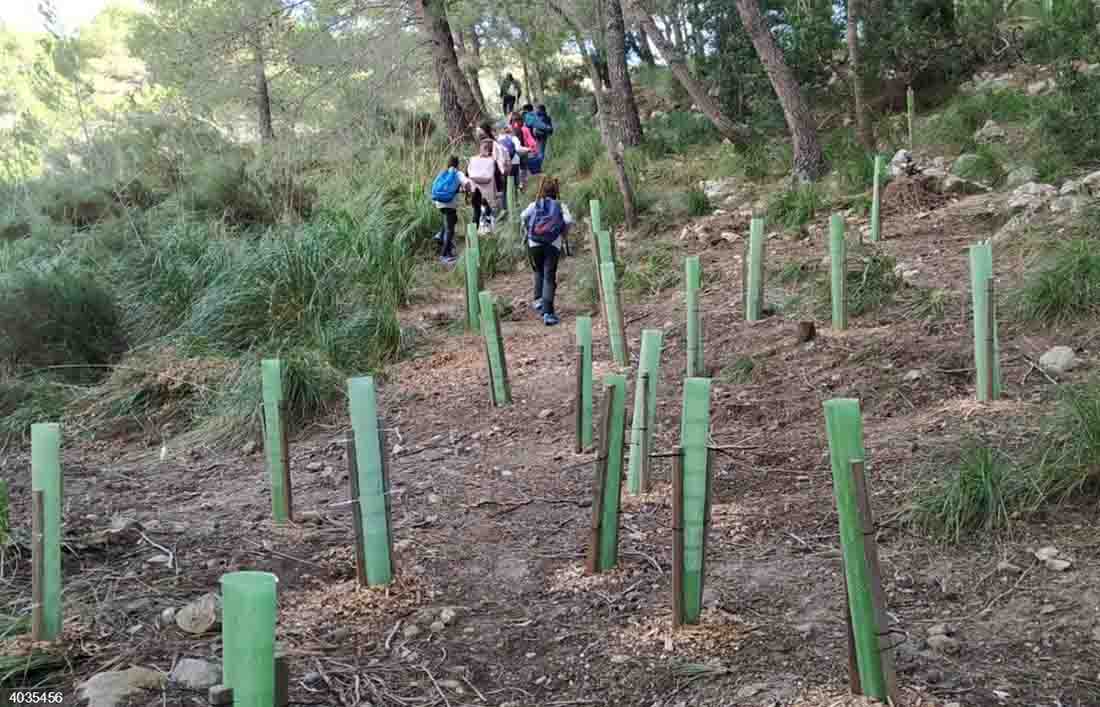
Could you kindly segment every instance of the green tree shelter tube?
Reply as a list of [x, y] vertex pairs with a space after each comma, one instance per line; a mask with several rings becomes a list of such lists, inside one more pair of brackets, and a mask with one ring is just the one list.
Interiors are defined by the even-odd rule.
[[[636, 380], [628, 475], [628, 490], [633, 495], [644, 493], [648, 484], [648, 454], [652, 447], [656, 423], [656, 408], [660, 361], [663, 338], [663, 332], [659, 330], [643, 330], [642, 335], [639, 366]], [[643, 399], [640, 383], [644, 376], [646, 381]]]
[[367, 577], [369, 586], [388, 584], [394, 579], [390, 544], [389, 515], [386, 502], [386, 491], [374, 380], [370, 377], [361, 377], [348, 380], [351, 425], [354, 435], [360, 494], [359, 503], [362, 517]]
[[858, 399], [832, 399], [823, 403], [835, 493], [838, 510], [844, 567], [860, 680], [865, 695], [885, 700], [887, 691], [880, 651], [879, 630], [872, 590], [872, 576], [864, 546], [865, 540], [855, 484], [851, 470], [852, 462], [865, 460], [861, 414]]
[[581, 388], [579, 419], [581, 433], [580, 437], [582, 449], [589, 449], [593, 443], [593, 361], [592, 338], [592, 318], [588, 316], [578, 316], [576, 322], [576, 334], [577, 344], [582, 352], [580, 384]]
[[831, 276], [832, 324], [835, 331], [843, 331], [847, 329], [846, 274], [846, 258], [845, 223], [842, 214], [833, 214], [830, 221], [830, 238], [829, 242], [830, 250]]
[[993, 263], [991, 242], [985, 241], [969, 247], [973, 316], [975, 361], [977, 376], [977, 400], [984, 402], [999, 399], [1001, 392], [1001, 377], [999, 359], [999, 347], [995, 300], [993, 292]]
[[34, 563], [39, 567], [33, 580], [40, 585], [32, 591], [36, 598], [40, 597], [41, 605], [36, 608], [40, 617], [35, 623], [40, 632], [36, 639], [46, 641], [52, 641], [58, 638], [62, 629], [62, 614], [61, 591], [62, 586], [61, 557], [61, 533], [62, 484], [60, 458], [61, 432], [58, 423], [39, 423], [31, 425], [31, 457], [32, 473], [31, 486], [33, 494], [42, 493], [42, 557]]
[[872, 196], [871, 217], [871, 233], [870, 238], [871, 242], [877, 243], [880, 239], [881, 235], [881, 205], [882, 177], [885, 166], [885, 158], [881, 155], [876, 155], [874, 162], [873, 192]]
[[274, 656], [275, 642], [277, 577], [271, 573], [254, 571], [242, 571], [223, 575], [221, 579], [222, 597], [223, 683], [233, 690], [233, 703], [235, 707], [271, 707], [274, 703], [275, 677], [275, 663]]
[[701, 315], [699, 307], [699, 301], [701, 286], [701, 264], [698, 256], [687, 256], [685, 260], [685, 281], [684, 285], [687, 322], [686, 323], [686, 345], [687, 353], [686, 378], [694, 377], [703, 373], [703, 365], [704, 359]]
[[746, 312], [746, 321], [752, 322], [759, 321], [763, 315], [764, 285], [764, 218], [756, 217], [750, 221], [750, 237], [747, 255]]
[[618, 549], [619, 521], [624, 453], [626, 380], [624, 375], [615, 374], [606, 376], [604, 380], [605, 394], [610, 396], [608, 453], [600, 530], [599, 571], [605, 571], [617, 565]]
[[681, 441], [683, 459], [682, 508], [683, 535], [682, 602], [684, 623], [697, 624], [701, 616], [704, 568], [705, 538], [709, 505], [708, 500], [710, 489], [708, 469], [709, 455], [708, 446], [710, 411], [711, 380], [706, 378], [691, 378], [684, 381]]
[[620, 366], [628, 366], [629, 360], [626, 345], [620, 298], [618, 292], [617, 278], [614, 262], [605, 262], [601, 267], [601, 273], [605, 296], [606, 323], [610, 340], [613, 359]]
[[261, 370], [263, 397], [265, 454], [270, 480], [273, 518], [276, 523], [286, 523], [290, 517], [290, 491], [286, 466], [286, 447], [287, 441], [284, 435], [285, 427], [283, 417], [284, 410], [282, 384], [283, 367], [280, 359], [264, 359], [261, 364]]
[[467, 313], [467, 328], [473, 331], [480, 332], [480, 314], [478, 294], [480, 290], [480, 251], [476, 225], [468, 224], [466, 245], [464, 253], [465, 278]]

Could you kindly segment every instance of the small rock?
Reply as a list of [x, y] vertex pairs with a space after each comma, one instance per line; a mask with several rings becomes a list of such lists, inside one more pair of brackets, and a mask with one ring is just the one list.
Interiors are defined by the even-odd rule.
[[985, 193], [989, 190], [982, 185], [972, 181], [951, 175], [947, 175], [938, 182], [937, 189], [941, 194], [950, 195], [969, 195]]
[[946, 623], [941, 623], [931, 626], [928, 630], [929, 636], [942, 635], [952, 636], [956, 633], [956, 629], [953, 625]]
[[1045, 564], [1048, 569], [1060, 572], [1068, 570], [1072, 565], [1072, 560], [1062, 556], [1059, 550], [1052, 546], [1046, 546], [1034, 552], [1034, 556]]
[[951, 173], [957, 175], [965, 177], [980, 162], [981, 158], [977, 154], [971, 153], [963, 153], [953, 163], [951, 167]]
[[813, 623], [802, 623], [794, 626], [794, 629], [802, 638], [807, 639], [812, 638], [815, 632], [815, 627]]
[[212, 629], [220, 623], [221, 601], [219, 595], [212, 593], [207, 593], [183, 607], [176, 613], [175, 618], [176, 625], [185, 632], [194, 635], [200, 635]]
[[145, 564], [158, 565], [170, 565], [172, 561], [172, 557], [170, 555], [162, 554], [157, 554], [147, 559]]
[[1085, 200], [1080, 196], [1061, 196], [1053, 200], [1050, 205], [1050, 210], [1055, 213], [1079, 213], [1085, 206]]
[[408, 624], [403, 630], [403, 634], [404, 638], [410, 640], [415, 638], [420, 635], [421, 631], [418, 625], [412, 624]]
[[1063, 572], [1069, 569], [1072, 565], [1071, 561], [1063, 559], [1051, 559], [1044, 562], [1048, 569], [1058, 572]]
[[961, 645], [959, 641], [947, 635], [939, 634], [929, 636], [927, 642], [930, 648], [939, 653], [947, 655], [957, 655], [961, 650]]
[[446, 626], [442, 621], [436, 621], [430, 624], [429, 630], [436, 634], [441, 633], [445, 630]]
[[114, 707], [130, 704], [130, 697], [148, 689], [159, 689], [163, 687], [166, 677], [158, 671], [136, 666], [125, 670], [100, 673], [77, 686], [78, 698], [87, 702], [88, 707]]
[[1095, 197], [1100, 196], [1100, 171], [1096, 171], [1088, 175], [1081, 180], [1080, 185], [1091, 195]]
[[767, 685], [764, 683], [754, 683], [741, 687], [735, 695], [735, 699], [742, 700], [751, 698], [767, 690]]
[[1082, 185], [1080, 182], [1073, 180], [1068, 180], [1059, 188], [1059, 196], [1068, 196], [1075, 195], [1082, 191]]
[[172, 681], [190, 689], [204, 690], [218, 684], [221, 678], [221, 667], [203, 660], [188, 658], [183, 658], [175, 666], [169, 676]]
[[1047, 603], [1043, 605], [1040, 609], [1040, 615], [1046, 615], [1054, 613], [1058, 609], [1052, 604]]
[[924, 376], [923, 371], [916, 369], [914, 369], [907, 372], [903, 377], [904, 381], [909, 382], [914, 382], [919, 380]]
[[176, 609], [172, 607], [167, 607], [161, 611], [160, 617], [159, 617], [161, 625], [166, 626], [172, 625], [175, 621]]
[[544, 420], [549, 418], [553, 415], [553, 411], [550, 409], [542, 409], [538, 414], [538, 418]]
[[249, 440], [242, 446], [241, 451], [242, 456], [250, 456], [256, 452], [258, 448], [258, 446], [255, 440]]
[[1035, 82], [1029, 83], [1026, 90], [1028, 95], [1034, 97], [1048, 92], [1054, 89], [1057, 85], [1056, 79], [1051, 78], [1040, 80]]
[[321, 525], [324, 523], [324, 518], [320, 511], [314, 510], [297, 511], [295, 520], [300, 524]]
[[217, 707], [225, 707], [232, 704], [233, 700], [231, 687], [221, 684], [210, 687], [208, 694], [208, 700], [211, 705]]
[[439, 620], [448, 625], [454, 622], [457, 616], [457, 612], [453, 608], [447, 607], [442, 609], [439, 615]]
[[324, 463], [320, 461], [309, 462], [306, 466], [306, 470], [313, 472], [322, 471], [324, 468]]
[[629, 656], [619, 654], [613, 655], [610, 659], [611, 664], [623, 664], [629, 661]]
[[427, 498], [429, 504], [438, 504], [442, 502], [443, 498], [439, 495], [434, 493], [428, 495], [428, 500]]
[[1006, 560], [1003, 560], [998, 563], [996, 570], [999, 572], [1015, 573], [1017, 574], [1023, 571], [1022, 569], [1016, 565]]
[[1040, 366], [1048, 372], [1056, 375], [1065, 373], [1071, 370], [1077, 366], [1079, 362], [1073, 349], [1067, 346], [1055, 346], [1050, 349], [1041, 356], [1039, 360]]
[[993, 120], [988, 120], [973, 136], [976, 141], [985, 143], [1002, 142], [1007, 138], [1007, 132]]
[[1051, 185], [1029, 182], [1015, 189], [1007, 202], [1008, 209], [1013, 212], [1028, 211], [1034, 211], [1044, 204], [1056, 198], [1058, 190]]
[[1006, 177], [1005, 186], [1014, 189], [1027, 183], [1035, 181], [1038, 177], [1038, 173], [1036, 169], [1028, 165], [1023, 165], [1012, 170]]
[[913, 160], [911, 152], [904, 149], [900, 149], [895, 154], [890, 163], [889, 170], [891, 176], [896, 177], [911, 174], [913, 167]]

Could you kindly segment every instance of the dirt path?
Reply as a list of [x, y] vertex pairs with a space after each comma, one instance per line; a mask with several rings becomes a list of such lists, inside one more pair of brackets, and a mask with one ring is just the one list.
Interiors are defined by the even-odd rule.
[[[562, 267], [561, 327], [548, 328], [525, 309], [503, 324], [515, 405], [492, 409], [479, 339], [435, 330], [419, 356], [392, 368], [380, 392], [392, 453], [392, 491], [399, 581], [386, 590], [359, 590], [354, 586], [343, 444], [346, 418], [293, 442], [295, 508], [309, 521], [285, 529], [270, 526], [263, 457], [173, 448], [163, 463], [147, 450], [117, 449], [106, 443], [81, 446], [66, 451], [67, 538], [104, 529], [115, 514], [141, 522], [147, 539], [72, 549], [65, 563], [69, 648], [78, 676], [134, 662], [168, 671], [179, 657], [220, 658], [217, 635], [190, 637], [157, 621], [161, 611], [217, 589], [220, 574], [237, 568], [270, 569], [280, 578], [280, 639], [290, 656], [296, 704], [561, 706], [572, 705], [835, 705], [846, 690], [846, 665], [839, 550], [820, 404], [832, 396], [861, 398], [887, 596], [900, 628], [899, 681], [933, 705], [1100, 705], [1100, 551], [1095, 542], [1095, 514], [1065, 510], [1020, 529], [1011, 541], [942, 548], [910, 533], [899, 519], [917, 480], [943, 472], [948, 453], [970, 434], [1035, 435], [1028, 421], [1046, 413], [1047, 383], [1016, 354], [1043, 341], [1005, 326], [1007, 401], [985, 409], [972, 404], [966, 322], [957, 316], [933, 325], [908, 317], [905, 303], [893, 305], [836, 337], [825, 330], [812, 344], [796, 344], [793, 323], [775, 316], [752, 326], [741, 321], [734, 250], [704, 252], [704, 267], [726, 275], [703, 295], [708, 364], [719, 370], [746, 356], [758, 363], [747, 383], [715, 382], [711, 435], [722, 451], [717, 469], [703, 624], [674, 634], [669, 631], [671, 538], [667, 468], [657, 464], [654, 491], [643, 498], [624, 497], [620, 568], [599, 578], [581, 575], [590, 510], [592, 457], [572, 453], [573, 258]], [[964, 217], [948, 209], [929, 218], [888, 221], [886, 249], [919, 266], [931, 284], [965, 296], [963, 248], [979, 236]], [[657, 452], [675, 444], [684, 353], [679, 297], [670, 293], [627, 306], [633, 351], [643, 327], [666, 328], [660, 380]], [[25, 455], [3, 459], [12, 486], [13, 526], [26, 522]], [[769, 242], [770, 264], [821, 259], [821, 242]], [[19, 559], [2, 594], [21, 608], [29, 601], [27, 561]], [[1051, 544], [1075, 560], [1070, 572], [1052, 573], [1028, 551]], [[502, 300], [528, 300], [528, 274], [518, 273], [490, 283]], [[925, 643], [931, 626], [951, 623], [959, 650], [935, 651]], [[201, 695], [172, 688], [149, 704], [204, 704]], [[596, 319], [597, 374], [611, 370], [602, 320]], [[460, 295], [430, 308], [458, 312]], [[172, 566], [148, 562], [168, 551]]]

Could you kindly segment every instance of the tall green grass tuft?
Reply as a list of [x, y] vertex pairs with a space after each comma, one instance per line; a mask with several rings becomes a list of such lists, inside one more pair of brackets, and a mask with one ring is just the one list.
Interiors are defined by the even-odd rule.
[[811, 185], [804, 185], [791, 188], [776, 195], [769, 202], [767, 208], [768, 221], [779, 224], [788, 229], [797, 229], [813, 220], [817, 214], [824, 206], [823, 200], [815, 187]]
[[1050, 252], [1032, 271], [1014, 298], [1019, 315], [1026, 320], [1051, 323], [1068, 321], [1095, 313], [1100, 309], [1100, 239], [1080, 237], [1054, 244]]
[[1016, 506], [1023, 490], [1012, 464], [998, 451], [988, 446], [975, 444], [965, 450], [958, 466], [949, 472], [945, 480], [923, 490], [914, 512], [914, 518], [918, 525], [931, 534], [943, 540], [958, 543], [971, 533], [978, 531], [998, 531], [1008, 527], [1012, 509]]
[[622, 289], [627, 292], [632, 292], [642, 295], [655, 295], [676, 286], [680, 280], [680, 271], [676, 264], [675, 254], [669, 247], [655, 245], [638, 251], [636, 256], [627, 262], [620, 279]]
[[[846, 273], [848, 316], [857, 317], [868, 314], [892, 302], [902, 283], [901, 278], [894, 274], [895, 259], [875, 251], [860, 258], [860, 266], [858, 270], [849, 269]], [[831, 310], [831, 290], [828, 276], [824, 275], [816, 281], [816, 310], [819, 315], [826, 317]]]
[[692, 217], [700, 217], [708, 215], [713, 211], [713, 206], [705, 191], [697, 187], [693, 187], [685, 193], [685, 198], [688, 215]]

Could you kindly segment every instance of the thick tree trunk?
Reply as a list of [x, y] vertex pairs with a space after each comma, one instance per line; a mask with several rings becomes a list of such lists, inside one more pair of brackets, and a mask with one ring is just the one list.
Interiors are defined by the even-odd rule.
[[767, 73], [783, 109], [794, 146], [794, 174], [800, 181], [815, 181], [826, 173], [827, 166], [818, 140], [816, 127], [800, 87], [786, 62], [781, 50], [765, 22], [759, 6], [759, 0], [736, 0], [736, 5], [743, 24]]
[[257, 34], [253, 41], [254, 65], [257, 100], [256, 105], [257, 109], [258, 129], [262, 143], [266, 144], [274, 141], [275, 137], [273, 129], [269, 88], [266, 73], [265, 61], [262, 44], [262, 37]]
[[609, 101], [615, 104], [612, 111], [617, 117], [620, 129], [619, 134], [623, 143], [628, 146], [636, 146], [642, 143], [643, 133], [626, 59], [625, 32], [625, 25], [622, 6], [620, 0], [607, 0], [606, 34], [608, 51], [608, 71], [610, 82]]
[[469, 30], [457, 33], [454, 37], [454, 46], [461, 67], [466, 76], [472, 92], [481, 112], [485, 115], [489, 113], [485, 97], [480, 84], [480, 67], [481, 63], [480, 48], [480, 41], [475, 30], [472, 26]]
[[708, 90], [692, 73], [682, 55], [676, 50], [668, 39], [657, 26], [652, 16], [637, 4], [633, 8], [641, 26], [648, 35], [676, 78], [690, 96], [697, 107], [713, 124], [720, 134], [734, 142], [744, 142], [750, 136], [746, 127], [737, 125], [725, 115], [716, 99], [709, 95]]
[[865, 105], [863, 68], [858, 33], [858, 24], [860, 15], [861, 5], [859, 0], [847, 0], [847, 18], [846, 37], [849, 55], [849, 70], [851, 75], [853, 96], [853, 108], [855, 116], [857, 138], [866, 150], [873, 150], [875, 146], [874, 138], [870, 122], [870, 116]]
[[439, 90], [440, 106], [449, 139], [453, 142], [461, 141], [469, 136], [469, 129], [461, 105], [458, 100], [456, 92], [447, 74], [438, 61], [433, 61], [434, 68], [436, 73]]
[[656, 61], [649, 42], [648, 34], [644, 28], [639, 27], [637, 33], [637, 39], [639, 52], [639, 56], [643, 63], [651, 67], [656, 66]]
[[432, 45], [433, 59], [438, 65], [438, 71], [445, 76], [454, 92], [454, 97], [462, 115], [463, 135], [473, 136], [473, 129], [482, 114], [472, 90], [459, 64], [449, 24], [441, 0], [417, 0], [419, 15]]

